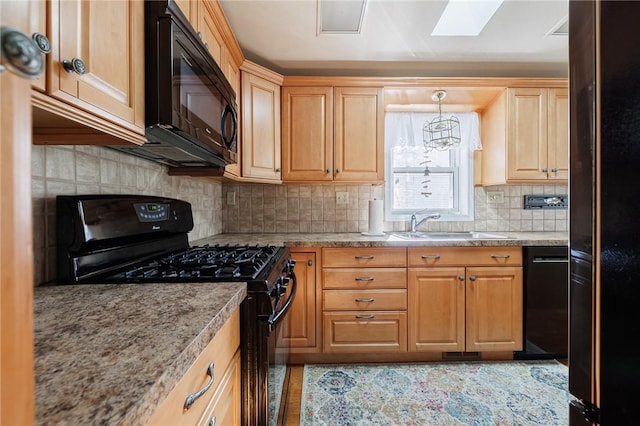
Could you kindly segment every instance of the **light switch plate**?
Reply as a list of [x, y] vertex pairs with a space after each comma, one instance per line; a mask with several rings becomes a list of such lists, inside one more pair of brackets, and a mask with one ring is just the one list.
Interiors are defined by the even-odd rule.
[[236, 194], [234, 191], [230, 191], [228, 192], [227, 193], [227, 205], [235, 205], [236, 203]]
[[337, 205], [341, 205], [348, 204], [349, 202], [349, 193], [347, 192], [336, 192], [336, 203]]
[[494, 204], [504, 203], [504, 191], [487, 191], [487, 203]]

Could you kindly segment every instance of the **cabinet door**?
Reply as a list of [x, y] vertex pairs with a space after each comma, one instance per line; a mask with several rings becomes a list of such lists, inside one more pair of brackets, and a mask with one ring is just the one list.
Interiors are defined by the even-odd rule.
[[466, 351], [501, 351], [522, 350], [523, 318], [522, 277], [522, 267], [468, 267], [466, 273], [467, 280], [466, 297], [467, 323], [466, 338]]
[[517, 88], [508, 90], [508, 113], [507, 148], [508, 180], [547, 180], [547, 120], [548, 90], [539, 88]]
[[307, 348], [303, 352], [309, 352], [309, 349], [314, 349], [318, 347], [317, 330], [318, 327], [317, 320], [318, 309], [316, 305], [316, 287], [317, 253], [312, 251], [300, 252], [291, 251], [291, 256], [297, 262], [294, 269], [297, 279], [297, 290], [293, 305], [286, 318], [283, 329], [283, 338], [281, 343], [278, 343], [283, 347], [287, 347], [292, 348], [291, 352], [301, 352], [295, 349]]
[[280, 86], [250, 73], [242, 72], [241, 76], [242, 82], [242, 136], [243, 140], [242, 173], [243, 177], [249, 177], [270, 180], [280, 180], [281, 144], [280, 117]]
[[[65, 1], [51, 1], [51, 11], [53, 58], [53, 65], [50, 70], [52, 82], [51, 95], [57, 97], [107, 119], [120, 119], [127, 123], [132, 123], [143, 132], [144, 124], [143, 22], [144, 2], [132, 0], [128, 1]], [[63, 61], [70, 61], [75, 58], [83, 60], [86, 72], [82, 75], [64, 70]]]
[[549, 179], [554, 180], [568, 180], [569, 125], [568, 116], [569, 111], [568, 100], [568, 89], [549, 89], [549, 124], [548, 147], [548, 167]]
[[408, 285], [408, 345], [409, 351], [432, 351], [441, 352], [465, 350], [465, 267], [452, 268], [410, 269]]
[[382, 181], [384, 177], [384, 142], [383, 127], [384, 117], [383, 90], [379, 88], [336, 87], [334, 91], [335, 101], [334, 139], [335, 159], [334, 179], [338, 181]]
[[[0, 114], [2, 125], [0, 137], [0, 239], [2, 243], [0, 251], [0, 313], [0, 388], [2, 392], [0, 406], [0, 425], [34, 425], [34, 387], [35, 383], [33, 367], [34, 348], [33, 341], [33, 276], [31, 170], [31, 105], [30, 101], [31, 81], [5, 70], [0, 75]], [[29, 23], [30, 12], [28, 3], [19, 1], [0, 1], [0, 21], [3, 26], [10, 26], [28, 35], [31, 29]]]
[[286, 181], [333, 181], [333, 87], [285, 87], [282, 91], [282, 179]]
[[207, 48], [212, 57], [221, 70], [223, 70], [222, 61], [225, 48], [224, 41], [220, 32], [216, 25], [213, 12], [210, 8], [209, 2], [198, 2], [199, 5], [197, 25], [193, 25], [201, 39]]

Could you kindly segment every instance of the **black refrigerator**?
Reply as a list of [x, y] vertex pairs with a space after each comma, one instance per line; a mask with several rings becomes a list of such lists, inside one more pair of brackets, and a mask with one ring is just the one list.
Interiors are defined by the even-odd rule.
[[570, 425], [640, 425], [640, 354], [634, 349], [640, 336], [640, 1], [585, 1], [569, 0], [570, 161], [569, 197], [570, 263], [569, 316], [569, 390], [573, 399], [569, 407]]

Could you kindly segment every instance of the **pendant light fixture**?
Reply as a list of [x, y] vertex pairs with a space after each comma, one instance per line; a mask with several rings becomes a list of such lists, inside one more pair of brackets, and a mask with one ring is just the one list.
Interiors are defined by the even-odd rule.
[[439, 116], [423, 125], [423, 142], [427, 151], [435, 150], [440, 151], [450, 150], [453, 147], [458, 146], [461, 140], [460, 135], [460, 126], [458, 118], [452, 116], [445, 118], [442, 116], [441, 103], [446, 96], [446, 91], [442, 90], [438, 90], [433, 93], [432, 100], [438, 102], [438, 106]]

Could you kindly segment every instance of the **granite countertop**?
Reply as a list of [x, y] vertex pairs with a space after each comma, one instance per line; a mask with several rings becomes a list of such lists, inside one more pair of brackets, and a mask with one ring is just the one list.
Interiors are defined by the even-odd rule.
[[37, 424], [144, 424], [152, 413], [244, 299], [246, 294], [246, 283], [190, 283], [182, 284], [75, 285], [67, 286], [37, 287], [34, 292], [35, 400]]
[[506, 239], [443, 240], [404, 240], [394, 236], [389, 231], [382, 236], [367, 236], [360, 233], [270, 233], [248, 234], [219, 234], [192, 242], [193, 245], [214, 244], [247, 244], [251, 245], [260, 244], [284, 245], [292, 247], [393, 247], [416, 246], [564, 246], [568, 244], [568, 232], [500, 232], [486, 231], [490, 233], [510, 237]]

